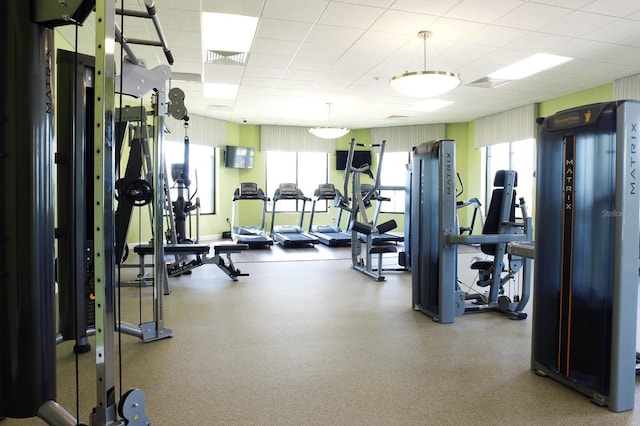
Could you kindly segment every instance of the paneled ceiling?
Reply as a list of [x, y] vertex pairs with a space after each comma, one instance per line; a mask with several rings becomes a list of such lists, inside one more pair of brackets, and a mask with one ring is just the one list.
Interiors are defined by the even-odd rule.
[[[175, 59], [171, 85], [185, 90], [188, 112], [238, 123], [307, 126], [330, 124], [355, 128], [394, 126], [413, 124], [462, 122], [530, 103], [537, 102], [595, 87], [640, 72], [640, 0], [228, 0], [156, 0], [155, 4], [166, 39]], [[201, 12], [215, 12], [259, 17], [258, 27], [245, 65], [204, 64]], [[459, 73], [463, 81], [461, 86], [437, 98], [454, 102], [435, 112], [419, 112], [413, 107], [423, 99], [401, 95], [389, 86], [390, 78], [405, 71], [423, 70], [423, 41], [417, 35], [420, 30], [429, 30], [434, 34], [427, 44], [427, 69]], [[522, 80], [495, 88], [481, 87], [472, 83], [505, 66], [539, 52], [572, 57], [572, 61]], [[125, 17], [122, 32], [128, 38], [156, 38], [152, 22], [146, 19]], [[240, 85], [235, 99], [208, 99], [203, 96], [204, 82]], [[145, 59], [148, 69], [167, 62], [160, 48], [132, 46], [137, 56]], [[92, 54], [94, 23], [91, 16], [80, 30], [78, 50]], [[144, 0], [123, 0], [125, 9], [144, 10]], [[63, 27], [59, 30], [73, 45], [75, 40], [73, 28]], [[327, 104], [332, 103], [330, 119]]]

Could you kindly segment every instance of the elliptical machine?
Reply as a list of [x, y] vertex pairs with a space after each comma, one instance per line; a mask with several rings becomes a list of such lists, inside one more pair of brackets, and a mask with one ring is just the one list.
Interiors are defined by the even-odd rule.
[[[199, 210], [199, 200], [196, 198], [195, 204], [192, 200], [197, 192], [197, 187], [193, 194], [189, 194], [191, 182], [189, 174], [189, 139], [188, 135], [189, 119], [188, 115], [183, 118], [185, 131], [183, 163], [171, 163], [171, 177], [175, 183], [174, 188], [177, 189], [177, 196], [176, 200], [171, 202], [171, 206], [173, 215], [173, 219], [166, 232], [166, 239], [168, 244], [178, 244], [193, 243], [194, 241], [187, 237], [186, 228], [186, 222], [190, 212]], [[199, 229], [196, 229], [196, 244], [199, 239]]]

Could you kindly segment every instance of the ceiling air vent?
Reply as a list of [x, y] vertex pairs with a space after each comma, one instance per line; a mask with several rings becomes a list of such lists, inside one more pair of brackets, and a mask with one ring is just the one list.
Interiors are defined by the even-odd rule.
[[511, 82], [512, 80], [499, 79], [493, 78], [487, 76], [479, 79], [475, 81], [468, 84], [468, 86], [480, 87], [485, 88], [496, 88], [502, 86]]
[[408, 118], [408, 116], [404, 115], [391, 115], [385, 118], [388, 119], [401, 119]]
[[235, 65], [245, 65], [247, 60], [248, 54], [247, 52], [235, 52], [212, 50], [207, 50], [206, 63], [212, 64]]

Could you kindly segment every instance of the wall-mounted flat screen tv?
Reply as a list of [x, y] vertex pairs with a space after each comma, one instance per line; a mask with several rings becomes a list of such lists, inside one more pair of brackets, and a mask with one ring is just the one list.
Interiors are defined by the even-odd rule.
[[254, 149], [250, 147], [235, 146], [231, 146], [227, 145], [225, 149], [225, 167], [232, 168], [241, 168], [239, 169], [253, 168], [254, 158]]
[[[361, 167], [365, 164], [371, 165], [372, 158], [371, 151], [363, 151], [356, 150], [354, 153], [353, 160], [352, 162], [354, 167]], [[336, 170], [345, 170], [348, 155], [348, 151], [344, 150], [336, 150]]]

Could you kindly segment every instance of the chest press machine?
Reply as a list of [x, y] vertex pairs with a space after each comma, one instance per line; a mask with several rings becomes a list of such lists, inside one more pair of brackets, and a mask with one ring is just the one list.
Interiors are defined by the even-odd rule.
[[[532, 233], [531, 220], [528, 216], [524, 200], [520, 199], [519, 206], [522, 212], [522, 222], [515, 221], [517, 172], [510, 170], [499, 171], [494, 182], [495, 187], [482, 235], [462, 235], [457, 219], [455, 151], [455, 140], [437, 140], [420, 145], [414, 149], [412, 180], [411, 227], [412, 278], [414, 309], [424, 313], [437, 322], [452, 323], [456, 316], [474, 312], [497, 311], [505, 314], [512, 319], [523, 319], [527, 316], [523, 311], [529, 299], [531, 278], [530, 259], [508, 254], [508, 262], [504, 262], [507, 244], [515, 241], [530, 241]], [[477, 286], [488, 287], [488, 295], [462, 291], [458, 285], [457, 247], [461, 244], [467, 245], [480, 244], [482, 252], [493, 258], [475, 262], [470, 266], [478, 271]], [[505, 294], [505, 284], [511, 281], [521, 268], [522, 273], [520, 290], [512, 295]]]

